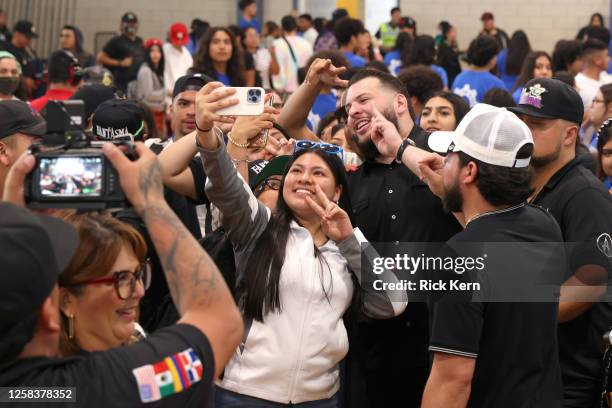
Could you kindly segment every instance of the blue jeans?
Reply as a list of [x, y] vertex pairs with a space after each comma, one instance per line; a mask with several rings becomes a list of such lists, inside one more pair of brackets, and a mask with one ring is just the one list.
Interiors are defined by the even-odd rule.
[[229, 391], [219, 387], [216, 387], [215, 392], [215, 408], [300, 408], [338, 408], [338, 396], [337, 394], [329, 399], [305, 402], [296, 404], [287, 404], [274, 402], [253, 397]]

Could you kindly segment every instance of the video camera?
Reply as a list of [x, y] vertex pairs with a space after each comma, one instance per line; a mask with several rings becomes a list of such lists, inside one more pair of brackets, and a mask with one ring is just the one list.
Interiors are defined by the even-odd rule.
[[[44, 116], [47, 122], [47, 132], [42, 143], [32, 145], [30, 149], [36, 160], [36, 166], [26, 179], [24, 196], [28, 207], [35, 209], [60, 208], [70, 208], [94, 210], [101, 210], [111, 208], [124, 208], [130, 206], [120, 186], [118, 173], [100, 150], [105, 142], [93, 140], [93, 136], [87, 134], [84, 129], [85, 119], [85, 109], [82, 101], [49, 101]], [[126, 156], [133, 160], [135, 158], [132, 143], [126, 140], [113, 140], [114, 145], [122, 146]]]

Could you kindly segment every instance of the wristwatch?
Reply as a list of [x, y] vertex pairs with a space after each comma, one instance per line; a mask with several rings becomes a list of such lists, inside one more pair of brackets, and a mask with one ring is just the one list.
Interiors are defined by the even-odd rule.
[[396, 158], [395, 160], [396, 162], [401, 164], [402, 162], [402, 157], [405, 150], [409, 145], [412, 146], [416, 147], [416, 146], [413, 140], [412, 140], [408, 137], [406, 137], [402, 142], [397, 152]]

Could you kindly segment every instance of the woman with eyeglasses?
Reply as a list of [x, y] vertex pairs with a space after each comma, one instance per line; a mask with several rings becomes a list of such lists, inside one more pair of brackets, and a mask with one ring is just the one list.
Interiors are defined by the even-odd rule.
[[[590, 150], [594, 152], [597, 148], [598, 131], [606, 119], [612, 117], [612, 84], [607, 84], [600, 87], [595, 96], [588, 112], [588, 118], [594, 132], [587, 135], [585, 135], [584, 143], [588, 146]], [[588, 126], [583, 126], [583, 128], [588, 128]]]
[[[212, 203], [220, 209], [224, 225], [235, 251], [238, 297], [247, 328], [242, 342], [227, 366], [216, 393], [216, 407], [258, 406], [263, 407], [338, 407], [339, 364], [348, 352], [348, 339], [342, 317], [353, 300], [367, 315], [377, 318], [390, 318], [402, 312], [406, 306], [405, 291], [391, 292], [376, 289], [366, 274], [378, 256], [358, 229], [353, 229], [346, 176], [342, 161], [342, 148], [324, 143], [302, 140], [296, 142], [280, 183], [275, 214], [258, 201], [234, 168], [221, 135], [213, 131], [214, 122], [230, 122], [228, 118], [216, 114], [217, 110], [238, 102], [230, 96], [236, 91], [229, 89], [211, 92], [222, 84], [209, 82], [196, 95], [196, 122], [198, 130], [196, 140], [207, 176], [207, 194]], [[394, 274], [384, 269], [380, 275], [369, 277], [387, 282], [398, 282]], [[247, 146], [252, 140], [234, 135], [229, 142]], [[362, 265], [362, 244], [366, 262]]]
[[75, 256], [59, 278], [61, 321], [60, 348], [63, 356], [104, 350], [138, 341], [142, 334], [137, 323], [139, 312], [139, 302], [150, 282], [150, 271], [145, 261], [146, 247], [144, 239], [133, 227], [118, 220], [107, 214], [85, 213], [87, 214], [64, 214], [62, 218], [74, 226], [79, 231], [80, 243]]

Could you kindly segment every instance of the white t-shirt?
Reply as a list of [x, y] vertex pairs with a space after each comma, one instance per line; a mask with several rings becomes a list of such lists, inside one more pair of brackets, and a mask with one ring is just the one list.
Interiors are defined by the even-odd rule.
[[319, 34], [317, 30], [312, 27], [309, 28], [309, 29], [305, 31], [302, 35], [303, 38], [309, 42], [312, 47], [314, 47], [314, 45]]
[[[193, 58], [185, 46], [181, 47], [181, 50], [177, 50], [171, 43], [165, 43], [163, 46], [165, 64], [164, 69], [164, 84], [167, 94], [171, 94], [173, 90], [176, 80], [182, 76], [186, 75], [188, 70], [193, 66]], [[168, 106], [171, 102], [171, 97], [167, 95], [167, 100]]]
[[296, 35], [285, 37], [291, 46], [297, 62], [293, 58], [287, 44], [283, 38], [276, 39], [273, 43], [278, 64], [280, 69], [280, 73], [272, 77], [275, 89], [281, 91], [294, 92], [298, 86], [298, 77], [297, 73], [299, 68], [304, 66], [312, 54], [314, 50], [308, 41]]
[[579, 93], [583, 102], [584, 107], [585, 111], [591, 107], [593, 99], [594, 99], [600, 87], [605, 84], [612, 82], [612, 78], [605, 76], [600, 76], [600, 80], [594, 80], [588, 77], [581, 73], [578, 73], [575, 78], [576, 84], [579, 90]]
[[270, 83], [269, 73], [269, 69], [271, 61], [271, 56], [269, 52], [266, 48], [259, 48], [254, 56], [255, 69], [259, 74], [262, 80], [262, 87], [266, 89], [271, 88]]

